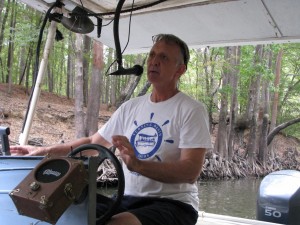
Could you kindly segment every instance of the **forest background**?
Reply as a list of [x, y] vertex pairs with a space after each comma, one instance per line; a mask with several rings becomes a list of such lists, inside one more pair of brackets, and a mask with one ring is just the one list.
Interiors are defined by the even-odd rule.
[[[298, 140], [300, 136], [299, 122], [300, 118], [299, 110], [300, 106], [299, 94], [300, 88], [300, 44], [292, 43], [288, 44], [280, 44], [249, 46], [235, 46], [216, 48], [190, 49], [191, 59], [186, 73], [180, 80], [179, 89], [205, 104], [209, 114], [210, 130], [213, 138], [214, 148], [208, 151], [203, 171], [201, 178], [237, 178], [251, 175], [262, 176], [272, 171], [282, 169], [300, 169], [298, 156], [299, 146], [278, 146], [272, 142], [277, 135], [283, 135]], [[125, 101], [133, 97], [142, 95], [152, 89], [146, 78], [146, 72], [141, 76], [112, 76], [106, 75], [117, 69], [114, 50], [82, 34], [76, 34], [66, 29], [58, 23], [54, 47], [50, 53], [48, 65], [43, 81], [42, 90], [74, 100], [74, 129], [77, 137], [87, 136], [95, 132], [98, 128], [99, 113], [100, 107], [104, 105], [112, 111]], [[36, 78], [37, 53], [42, 54], [47, 34], [48, 22], [45, 30], [40, 34], [43, 21], [45, 15], [15, 0], [0, 0], [0, 83], [7, 83], [7, 95], [13, 93], [14, 85], [23, 86], [29, 97]], [[123, 64], [126, 69], [136, 64], [142, 65], [147, 72], [146, 65], [147, 54], [137, 54], [123, 56]], [[41, 52], [37, 52], [38, 36], [43, 34], [43, 40], [41, 44]]]

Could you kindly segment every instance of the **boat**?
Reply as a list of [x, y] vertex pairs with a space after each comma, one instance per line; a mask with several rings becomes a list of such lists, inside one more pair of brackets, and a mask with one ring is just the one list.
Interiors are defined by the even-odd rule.
[[[45, 221], [21, 214], [20, 209], [17, 208], [9, 194], [15, 189], [15, 188], [43, 159], [43, 157], [23, 157], [1, 156], [0, 161], [0, 225], [21, 225], [30, 224], [47, 225], [52, 224]], [[203, 211], [199, 211], [199, 217], [197, 225], [244, 225], [248, 224], [255, 225], [274, 225], [277, 223], [272, 223], [229, 216], [209, 213]], [[55, 224], [60, 225], [70, 224], [75, 225], [91, 225], [88, 221], [88, 201], [86, 200], [79, 204], [71, 204], [61, 216]], [[29, 207], [27, 204], [25, 207]]]
[[[92, 225], [99, 221], [105, 220], [112, 215], [114, 211], [120, 202], [124, 192], [124, 176], [121, 165], [115, 155], [109, 150], [99, 145], [89, 144], [76, 148], [69, 156], [63, 157], [37, 156], [10, 156], [9, 150], [5, 150], [6, 154], [0, 156], [0, 225], [40, 224], [53, 224], [62, 225], [66, 224], [81, 225]], [[266, 225], [285, 224], [296, 225], [300, 220], [299, 216], [300, 200], [300, 172], [291, 170], [284, 170], [274, 172], [268, 175], [263, 179], [259, 188], [257, 210], [257, 220], [247, 219], [242, 218], [216, 214], [199, 211], [199, 217], [196, 225]], [[111, 160], [116, 169], [118, 179], [117, 198], [113, 200], [109, 197], [98, 193], [97, 178], [97, 168], [106, 159]], [[96, 199], [108, 204], [107, 212], [103, 215], [96, 216]], [[87, 149], [99, 150], [99, 157], [74, 157], [79, 153]]]
[[[98, 0], [94, 1], [85, 1], [84, 8], [87, 9], [92, 18], [93, 23], [99, 25], [102, 20], [95, 13], [100, 12], [103, 17], [104, 21], [110, 21], [112, 16], [116, 16], [113, 24], [86, 34], [99, 40], [109, 47], [115, 47], [118, 54], [118, 69], [114, 75], [134, 73], [141, 75], [141, 68], [137, 66], [128, 69], [122, 68], [122, 56], [120, 45], [127, 43], [128, 33], [129, 13], [131, 9], [133, 17], [131, 42], [124, 53], [134, 53], [146, 51], [153, 45], [148, 36], [155, 35], [161, 31], [175, 34], [184, 38], [190, 47], [215, 47], [235, 45], [249, 45], [300, 42], [300, 28], [299, 24], [300, 12], [300, 1], [294, 0], [191, 0], [184, 1], [142, 0], [135, 0], [138, 7], [132, 8], [132, 2], [123, 0], [117, 1], [113, 0], [103, 1]], [[54, 224], [91, 225], [111, 214], [108, 213], [98, 218], [95, 214], [95, 197], [97, 190], [95, 175], [96, 167], [102, 159], [80, 159], [88, 173], [86, 187], [74, 195], [66, 188], [69, 200], [75, 196], [76, 202], [66, 201], [65, 205], [60, 213], [52, 212], [59, 206], [47, 205], [43, 194], [39, 201], [35, 199], [37, 192], [46, 191], [40, 187], [35, 174], [46, 163], [58, 161], [63, 161], [69, 165], [69, 158], [24, 157], [10, 156], [6, 146], [0, 159], [0, 225], [13, 225], [34, 224], [43, 225]], [[275, 183], [278, 181], [277, 176], [298, 180], [298, 171], [280, 171], [267, 178], [266, 187], [261, 189], [260, 196], [264, 201], [261, 206], [264, 210], [259, 220], [253, 220], [221, 215], [199, 211], [198, 225], [209, 225], [250, 224], [261, 225], [282, 224], [272, 221], [281, 218], [284, 213], [289, 216], [283, 224], [298, 225], [300, 220], [297, 214], [299, 207], [295, 203], [295, 209], [285, 207], [294, 196], [299, 203], [297, 183], [294, 188], [295, 193], [282, 197]], [[20, 139], [20, 144], [26, 144], [40, 91], [39, 87], [46, 69], [48, 56], [52, 46], [57, 24], [61, 23], [66, 27], [71, 29], [72, 20], [62, 16], [51, 21], [49, 29], [43, 57], [41, 61], [31, 103]], [[49, 11], [49, 6], [56, 1], [36, 0], [20, 0], [26, 4], [42, 12]], [[78, 1], [72, 0], [64, 0], [64, 6], [63, 12], [78, 13]], [[283, 212], [273, 206], [273, 199], [284, 202]], [[7, 129], [2, 133], [2, 145], [7, 143]], [[75, 27], [75, 32], [90, 32], [80, 27]], [[22, 195], [19, 187], [24, 187], [30, 190]], [[150, 24], [160, 24], [147, 30], [143, 27], [150, 27]], [[52, 192], [58, 189], [46, 187], [46, 190]], [[122, 184], [118, 192], [122, 198]], [[35, 181], [28, 184], [26, 178]], [[269, 189], [275, 189], [274, 193], [268, 193]], [[36, 210], [27, 210], [34, 206]], [[57, 181], [47, 182], [51, 185]], [[52, 170], [46, 173], [55, 174]], [[122, 34], [119, 37], [119, 27]], [[51, 9], [57, 6], [53, 4]], [[122, 11], [123, 3], [125, 11]], [[86, 24], [91, 25], [90, 20]], [[272, 198], [264, 198], [269, 195]], [[31, 205], [27, 203], [32, 200]], [[67, 179], [67, 175], [62, 177]], [[113, 206], [117, 205], [117, 200]]]

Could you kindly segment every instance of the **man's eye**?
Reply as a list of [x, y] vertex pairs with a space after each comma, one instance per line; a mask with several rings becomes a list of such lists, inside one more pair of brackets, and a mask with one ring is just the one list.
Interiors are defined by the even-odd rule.
[[154, 53], [150, 53], [149, 56], [149, 58], [153, 58], [154, 57]]
[[165, 60], [163, 61], [167, 60], [167, 56], [165, 55], [161, 55], [160, 59], [161, 57], [161, 60]]

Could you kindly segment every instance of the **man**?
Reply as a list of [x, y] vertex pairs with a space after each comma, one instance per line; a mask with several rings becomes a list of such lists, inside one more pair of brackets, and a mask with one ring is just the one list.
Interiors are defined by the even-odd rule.
[[78, 146], [89, 143], [96, 143], [109, 148], [112, 144], [119, 149], [122, 160], [125, 179], [125, 195], [119, 212], [106, 223], [112, 225], [191, 225], [196, 223], [198, 216], [198, 190], [196, 182], [202, 169], [206, 149], [212, 147], [211, 143], [206, 109], [202, 104], [192, 99], [178, 90], [177, 84], [181, 76], [185, 73], [189, 59], [189, 51], [187, 45], [175, 35], [161, 34], [153, 37], [154, 44], [149, 54], [147, 62], [147, 77], [153, 88], [150, 94], [129, 100], [125, 103], [115, 112], [107, 123], [94, 135], [67, 143], [48, 147], [19, 146], [11, 147], [11, 154], [40, 155], [50, 154], [65, 155]]

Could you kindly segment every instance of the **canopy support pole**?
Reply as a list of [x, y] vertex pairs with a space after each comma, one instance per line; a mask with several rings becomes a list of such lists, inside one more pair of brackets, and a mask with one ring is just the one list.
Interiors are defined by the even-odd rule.
[[40, 66], [36, 80], [36, 85], [35, 83], [32, 99], [30, 103], [30, 107], [29, 109], [27, 118], [25, 118], [25, 124], [24, 128], [23, 133], [21, 133], [19, 137], [19, 141], [20, 145], [26, 145], [28, 141], [29, 134], [31, 127], [33, 119], [40, 93], [43, 77], [45, 73], [47, 67], [49, 56], [50, 53], [53, 46], [56, 33], [56, 29], [57, 23], [58, 22], [52, 21], [48, 29], [47, 39], [45, 45], [43, 55], [43, 57], [41, 61]]

